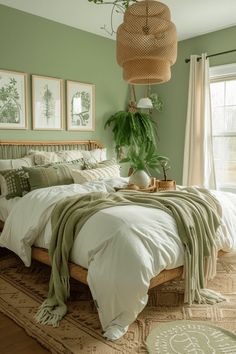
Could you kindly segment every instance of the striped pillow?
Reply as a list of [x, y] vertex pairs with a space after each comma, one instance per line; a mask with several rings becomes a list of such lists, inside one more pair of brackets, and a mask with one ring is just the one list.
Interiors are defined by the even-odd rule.
[[104, 161], [94, 163], [94, 162], [90, 160], [84, 159], [84, 168], [86, 169], [90, 169], [106, 167], [110, 166], [117, 165], [117, 160], [115, 158], [111, 158], [113, 159], [103, 160]]
[[100, 162], [107, 159], [107, 149], [105, 148], [97, 148], [99, 149], [94, 149], [89, 151], [87, 150], [81, 150], [81, 154], [82, 154], [84, 159], [89, 160], [92, 162], [97, 163], [95, 162]]
[[87, 170], [81, 170], [83, 171], [71, 169], [71, 174], [75, 183], [79, 184], [83, 184], [83, 183], [109, 177], [120, 177], [120, 166], [118, 165], [114, 165], [106, 167]]

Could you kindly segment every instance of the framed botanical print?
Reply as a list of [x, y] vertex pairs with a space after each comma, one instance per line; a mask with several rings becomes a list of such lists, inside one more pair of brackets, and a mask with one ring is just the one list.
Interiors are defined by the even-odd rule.
[[27, 129], [27, 109], [26, 94], [27, 74], [25, 73], [4, 70], [0, 70], [0, 129]]
[[75, 81], [67, 81], [67, 130], [86, 131], [95, 131], [95, 85], [93, 84], [83, 83]]
[[33, 130], [63, 130], [63, 107], [62, 84], [62, 80], [57, 78], [32, 75], [32, 103], [33, 125]]

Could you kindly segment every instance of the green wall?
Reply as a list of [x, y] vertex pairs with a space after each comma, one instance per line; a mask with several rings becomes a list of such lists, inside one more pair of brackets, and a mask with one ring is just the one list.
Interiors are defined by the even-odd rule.
[[96, 84], [96, 132], [41, 131], [31, 131], [30, 75], [28, 84], [29, 112], [29, 130], [0, 130], [0, 139], [9, 140], [17, 139], [22, 140], [72, 140], [97, 139], [103, 142], [108, 147], [112, 145], [112, 135], [110, 130], [104, 130], [104, 123], [111, 113], [125, 108], [128, 90], [127, 84], [122, 80], [122, 71], [116, 62], [115, 53], [115, 41], [98, 36], [67, 26], [32, 15], [4, 6], [0, 5], [0, 69], [5, 69], [25, 72], [29, 74], [35, 74], [91, 83]]
[[[28, 76], [29, 130], [0, 130], [0, 139], [39, 140], [70, 140], [97, 139], [102, 141], [109, 149], [113, 144], [113, 138], [111, 130], [104, 130], [104, 123], [110, 114], [126, 107], [128, 95], [128, 87], [122, 78], [122, 69], [116, 64], [115, 51], [115, 41], [88, 33], [83, 31], [0, 5], [0, 69], [14, 70], [34, 74], [57, 77], [64, 79], [93, 83], [96, 85], [96, 132], [41, 131], [31, 131], [31, 124], [30, 75]], [[178, 49], [178, 58], [176, 63], [172, 68], [172, 78], [168, 83], [153, 86], [152, 90], [158, 92], [164, 101], [164, 107], [163, 112], [154, 115], [158, 125], [159, 141], [159, 153], [169, 157], [171, 161], [171, 169], [168, 177], [176, 179], [179, 184], [182, 179], [182, 172], [185, 126], [187, 107], [189, 65], [183, 60], [193, 54], [200, 54], [204, 52], [210, 54], [236, 48], [236, 26], [230, 28], [200, 36], [187, 40], [179, 42]], [[210, 58], [210, 65], [217, 65], [236, 62], [236, 53]], [[141, 88], [137, 87], [138, 94]]]
[[[160, 153], [170, 158], [171, 162], [171, 169], [168, 176], [175, 179], [178, 183], [182, 183], [182, 172], [185, 130], [185, 126], [187, 110], [188, 85], [189, 75], [189, 64], [185, 64], [185, 58], [189, 58], [190, 54], [198, 54], [205, 53], [212, 54], [229, 50], [236, 49], [236, 26], [179, 42], [178, 47], [178, 58], [176, 63], [172, 68], [172, 79], [167, 83], [160, 85], [153, 86], [152, 90], [159, 93], [164, 102], [163, 112], [156, 114], [155, 117], [157, 120], [159, 136], [159, 147]], [[230, 54], [218, 56], [210, 59], [210, 65], [212, 66], [236, 62], [236, 52]]]

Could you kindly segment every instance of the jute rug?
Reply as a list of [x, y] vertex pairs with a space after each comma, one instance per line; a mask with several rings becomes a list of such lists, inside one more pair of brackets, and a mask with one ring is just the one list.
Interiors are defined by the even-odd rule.
[[149, 304], [130, 327], [128, 333], [120, 340], [113, 342], [107, 341], [103, 338], [98, 316], [94, 309], [88, 288], [78, 282], [72, 281], [71, 299], [69, 303], [69, 313], [62, 321], [59, 329], [36, 324], [33, 317], [38, 307], [46, 296], [50, 271], [48, 267], [35, 262], [30, 269], [24, 267], [16, 257], [11, 254], [0, 258], [0, 311], [12, 319], [27, 331], [29, 335], [35, 338], [53, 353], [62, 354], [94, 353], [98, 354], [139, 353], [147, 353], [145, 341], [150, 332], [155, 328], [167, 322], [180, 320], [205, 321], [209, 324], [216, 325], [236, 334], [236, 254], [227, 255], [221, 258], [218, 263], [218, 276], [207, 286], [225, 294], [227, 301], [212, 306], [208, 305], [183, 305], [183, 281], [176, 281], [167, 283], [151, 291]]

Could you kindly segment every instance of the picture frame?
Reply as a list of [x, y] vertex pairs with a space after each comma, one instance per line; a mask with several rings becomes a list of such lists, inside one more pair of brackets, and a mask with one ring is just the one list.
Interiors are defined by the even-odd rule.
[[33, 119], [32, 130], [63, 130], [63, 80], [58, 78], [43, 76], [36, 75], [32, 75], [32, 113]]
[[67, 130], [72, 131], [95, 131], [95, 85], [93, 84], [67, 80], [66, 84], [67, 92]]
[[27, 104], [27, 73], [5, 70], [0, 69], [0, 129], [27, 129], [27, 121], [28, 117]]

